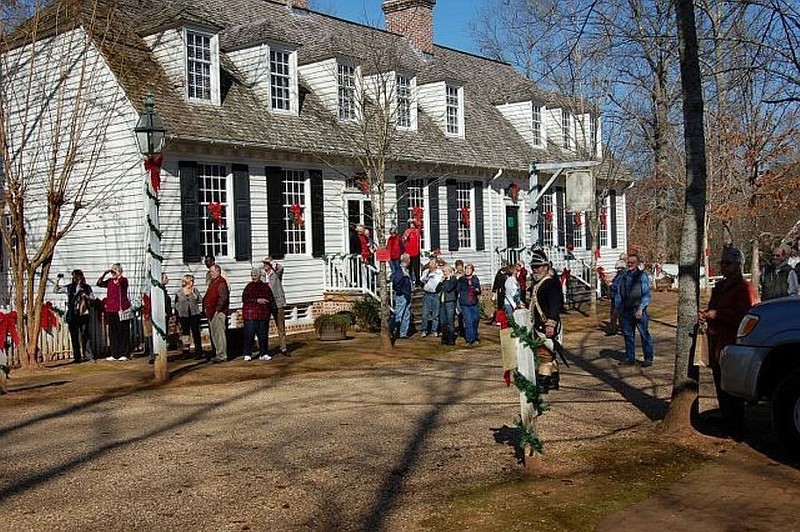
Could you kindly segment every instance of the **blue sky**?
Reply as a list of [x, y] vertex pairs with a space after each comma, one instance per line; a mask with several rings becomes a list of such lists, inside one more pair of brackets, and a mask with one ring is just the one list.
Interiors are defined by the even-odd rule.
[[[484, 0], [437, 0], [434, 10], [434, 43], [469, 52], [478, 53], [477, 49], [470, 34], [469, 25]], [[355, 22], [364, 23], [382, 28], [384, 19], [381, 8], [382, 0], [312, 0], [308, 3], [313, 9]]]

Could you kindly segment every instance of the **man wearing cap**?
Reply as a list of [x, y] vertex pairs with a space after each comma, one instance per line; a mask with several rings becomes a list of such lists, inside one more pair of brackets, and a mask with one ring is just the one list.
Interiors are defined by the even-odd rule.
[[283, 266], [276, 262], [275, 263], [269, 255], [262, 260], [263, 272], [263, 279], [269, 286], [272, 292], [273, 297], [270, 304], [270, 315], [274, 319], [279, 341], [280, 355], [289, 356], [286, 343], [285, 332], [285, 310], [286, 302], [284, 289], [282, 285], [282, 279], [284, 270]]
[[562, 336], [560, 315], [560, 311], [563, 304], [563, 294], [559, 280], [551, 273], [550, 264], [546, 254], [541, 250], [534, 250], [532, 254], [531, 267], [533, 281], [531, 302], [530, 301], [534, 330], [538, 337], [544, 339], [545, 343], [537, 349], [538, 363], [536, 370], [537, 383], [546, 391], [559, 389], [559, 372], [555, 352]]
[[794, 270], [787, 262], [787, 249], [783, 246], [779, 246], [773, 250], [771, 263], [765, 266], [762, 271], [760, 278], [761, 300], [764, 301], [777, 298], [795, 295], [798, 293], [798, 281], [797, 274]]
[[615, 308], [620, 317], [621, 326], [625, 342], [625, 357], [619, 365], [632, 365], [636, 364], [635, 351], [635, 334], [634, 327], [638, 329], [644, 353], [643, 367], [652, 366], [654, 359], [654, 348], [652, 339], [648, 329], [649, 319], [647, 310], [651, 297], [651, 289], [648, 275], [639, 266], [639, 257], [634, 253], [628, 254], [626, 264], [628, 269], [624, 273], [620, 282], [620, 287], [615, 299]]
[[739, 324], [752, 306], [758, 303], [758, 296], [754, 287], [750, 282], [744, 279], [742, 274], [743, 254], [739, 249], [732, 246], [726, 246], [723, 251], [719, 266], [724, 279], [715, 284], [707, 308], [700, 311], [699, 322], [708, 324], [709, 360], [712, 370], [721, 415], [726, 431], [735, 436], [740, 435], [744, 421], [744, 401], [726, 393], [720, 387], [721, 378], [719, 356], [725, 346], [735, 343]]

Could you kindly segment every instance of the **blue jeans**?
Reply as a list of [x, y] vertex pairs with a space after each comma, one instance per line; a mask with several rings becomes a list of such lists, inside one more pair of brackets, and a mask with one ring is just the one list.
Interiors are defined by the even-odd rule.
[[470, 344], [478, 340], [478, 328], [479, 314], [477, 305], [461, 305], [461, 311], [463, 315], [464, 329], [464, 334], [466, 342]]
[[442, 336], [442, 343], [453, 345], [455, 344], [456, 335], [455, 324], [455, 311], [456, 305], [455, 300], [451, 302], [445, 302], [440, 305], [439, 325]]
[[395, 298], [395, 328], [399, 327], [399, 337], [407, 337], [410, 324], [410, 301], [400, 295]]
[[389, 263], [391, 273], [392, 277], [394, 276], [395, 272], [399, 270], [400, 268], [400, 260], [390, 260]]
[[[439, 332], [439, 309], [440, 305], [439, 294], [433, 293], [425, 292], [423, 299], [422, 318], [422, 322], [421, 326], [422, 332]], [[428, 327], [429, 319], [431, 323], [430, 328]]]
[[268, 354], [268, 322], [261, 320], [244, 320], [243, 337], [243, 356], [252, 356], [252, 348], [254, 337], [258, 336], [259, 348], [259, 357]]
[[637, 320], [635, 317], [635, 309], [623, 309], [620, 316], [622, 330], [625, 343], [625, 359], [631, 362], [635, 360], [635, 335], [634, 326], [638, 329], [646, 362], [652, 362], [654, 357], [654, 349], [652, 339], [648, 329], [649, 317], [646, 310], [643, 311], [641, 319]]

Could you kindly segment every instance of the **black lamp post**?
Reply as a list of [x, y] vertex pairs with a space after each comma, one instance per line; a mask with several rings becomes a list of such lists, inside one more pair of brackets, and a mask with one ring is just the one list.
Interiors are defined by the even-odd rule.
[[162, 281], [161, 233], [159, 220], [158, 197], [160, 186], [161, 167], [163, 160], [162, 152], [167, 131], [160, 117], [156, 114], [154, 97], [147, 93], [144, 104], [145, 108], [134, 129], [139, 150], [145, 157], [144, 166], [150, 178], [146, 186], [146, 221], [149, 231], [147, 270], [150, 287], [151, 319], [153, 330], [153, 338], [154, 374], [157, 381], [162, 382], [168, 380], [167, 349], [167, 326], [165, 312], [166, 288]]

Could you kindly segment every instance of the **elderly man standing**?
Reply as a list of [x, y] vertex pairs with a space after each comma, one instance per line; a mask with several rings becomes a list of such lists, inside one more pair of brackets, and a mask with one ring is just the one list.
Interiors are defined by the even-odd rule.
[[226, 280], [222, 277], [220, 267], [214, 263], [209, 269], [211, 282], [203, 301], [205, 314], [209, 321], [210, 334], [217, 355], [212, 360], [215, 362], [223, 362], [227, 361], [227, 348], [226, 337], [227, 315], [229, 308], [229, 289]]
[[284, 289], [282, 283], [283, 274], [284, 270], [283, 266], [276, 262], [269, 256], [263, 259], [262, 263], [264, 272], [263, 279], [269, 286], [272, 292], [273, 297], [271, 303], [270, 313], [275, 322], [276, 328], [278, 334], [280, 354], [289, 357], [286, 341], [285, 318], [285, 311], [286, 301]]
[[625, 343], [625, 357], [619, 364], [624, 365], [632, 365], [636, 364], [635, 351], [635, 332], [634, 327], [638, 329], [644, 353], [643, 367], [652, 366], [654, 359], [654, 345], [648, 328], [649, 320], [647, 310], [651, 297], [651, 289], [648, 275], [641, 269], [638, 255], [630, 253], [626, 261], [627, 268], [620, 282], [620, 287], [615, 299], [615, 307], [619, 315]]
[[797, 274], [794, 270], [787, 262], [787, 248], [780, 246], [773, 250], [771, 263], [765, 266], [761, 273], [760, 284], [761, 300], [766, 301], [772, 299], [794, 295], [798, 295], [798, 281]]
[[732, 245], [724, 248], [720, 262], [720, 268], [724, 278], [714, 286], [707, 308], [700, 311], [699, 322], [708, 324], [709, 359], [712, 370], [720, 410], [725, 428], [732, 436], [741, 435], [744, 421], [744, 401], [726, 393], [720, 387], [721, 377], [719, 359], [720, 353], [725, 346], [735, 343], [738, 326], [751, 307], [758, 303], [758, 296], [754, 287], [750, 282], [744, 279], [742, 273], [743, 253]]

